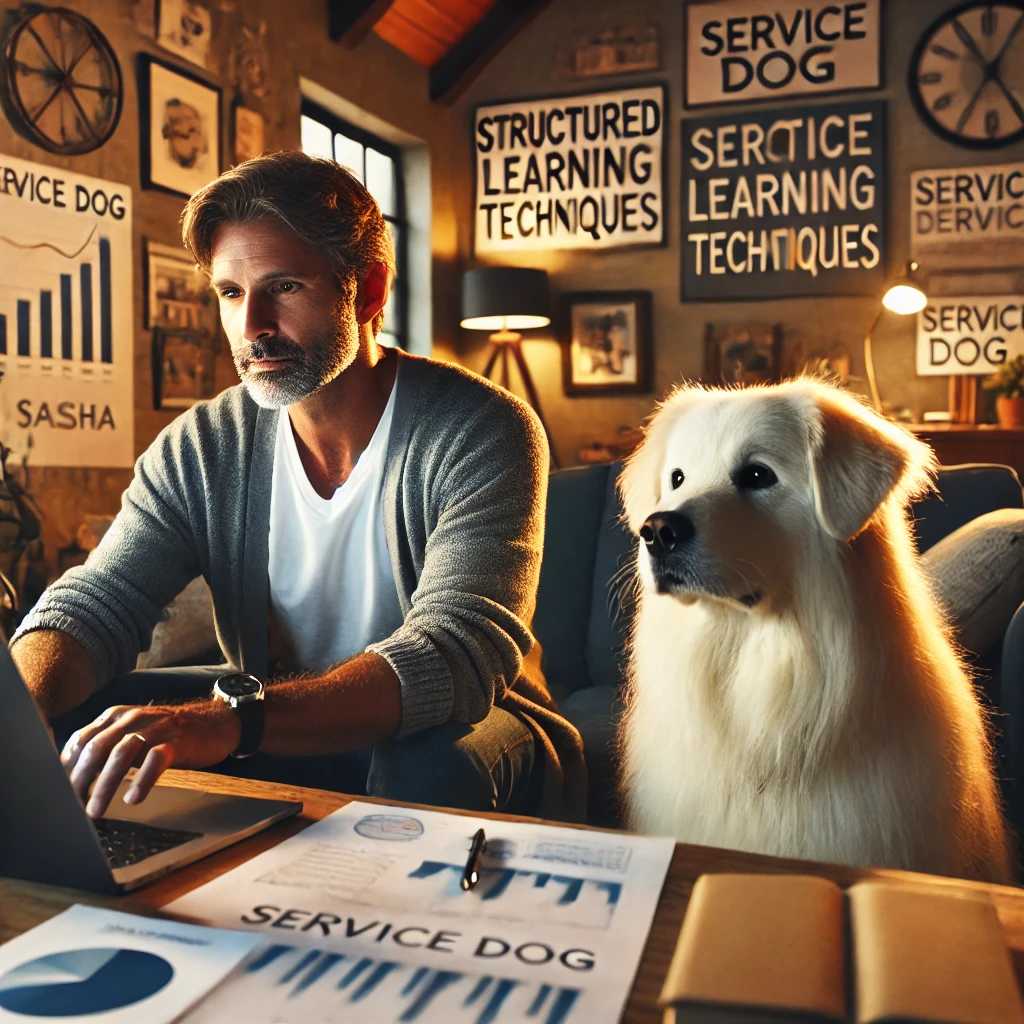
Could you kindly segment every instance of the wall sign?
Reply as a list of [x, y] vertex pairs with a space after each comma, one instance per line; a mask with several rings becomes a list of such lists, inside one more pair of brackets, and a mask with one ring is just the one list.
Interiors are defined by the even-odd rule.
[[529, 249], [601, 249], [642, 244], [661, 244], [664, 240], [663, 184], [664, 86], [655, 86], [477, 108], [475, 120], [476, 178], [475, 249], [477, 254]]
[[931, 302], [918, 314], [917, 375], [990, 374], [1009, 359], [1024, 352], [1024, 297], [1017, 295], [942, 297]]
[[803, 109], [788, 108], [682, 121], [682, 161], [682, 299], [765, 298], [819, 294], [874, 294], [885, 283], [885, 103], [879, 100]]
[[881, 85], [879, 9], [881, 0], [849, 0], [837, 3], [821, 0], [720, 0], [713, 3], [691, 3], [686, 5], [686, 106], [738, 102], [797, 95], [818, 95], [844, 90], [877, 88]]
[[978, 266], [1024, 265], [1024, 163], [1009, 164], [916, 171], [911, 174], [911, 252], [926, 268]]
[[132, 467], [134, 459], [132, 230], [130, 186], [89, 177], [74, 172], [0, 155], [0, 437], [19, 452], [28, 452], [30, 466]]

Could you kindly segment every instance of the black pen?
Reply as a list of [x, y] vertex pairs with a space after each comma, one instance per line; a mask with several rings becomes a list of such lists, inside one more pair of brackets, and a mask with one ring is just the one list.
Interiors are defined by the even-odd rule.
[[460, 884], [463, 891], [469, 891], [476, 885], [479, 879], [480, 863], [487, 844], [484, 828], [479, 828], [473, 837], [469, 854]]

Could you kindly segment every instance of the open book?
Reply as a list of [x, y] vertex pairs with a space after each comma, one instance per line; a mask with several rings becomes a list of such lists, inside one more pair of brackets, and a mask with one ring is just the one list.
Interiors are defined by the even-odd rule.
[[921, 1021], [996, 1024], [1024, 1022], [1024, 1010], [1011, 959], [995, 908], [985, 893], [943, 893], [906, 883], [865, 881], [845, 891], [827, 879], [808, 875], [702, 875], [696, 882], [676, 949], [661, 995], [665, 1024], [752, 1024], [788, 1020], [843, 1022]]

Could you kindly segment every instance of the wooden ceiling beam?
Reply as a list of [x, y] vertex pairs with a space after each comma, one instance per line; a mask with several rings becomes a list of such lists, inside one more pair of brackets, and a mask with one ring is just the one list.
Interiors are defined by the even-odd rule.
[[358, 45], [390, 7], [394, 0], [327, 0], [328, 16], [328, 33], [331, 41], [338, 42], [350, 49]]
[[431, 68], [429, 75], [429, 94], [432, 101], [451, 103], [465, 90], [484, 68], [551, 0], [498, 0], [470, 32]]

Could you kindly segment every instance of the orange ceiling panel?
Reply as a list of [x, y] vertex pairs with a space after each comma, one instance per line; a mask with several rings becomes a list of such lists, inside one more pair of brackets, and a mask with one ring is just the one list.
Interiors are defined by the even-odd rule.
[[374, 27], [380, 36], [421, 65], [430, 68], [441, 59], [478, 24], [497, 0], [395, 0]]

